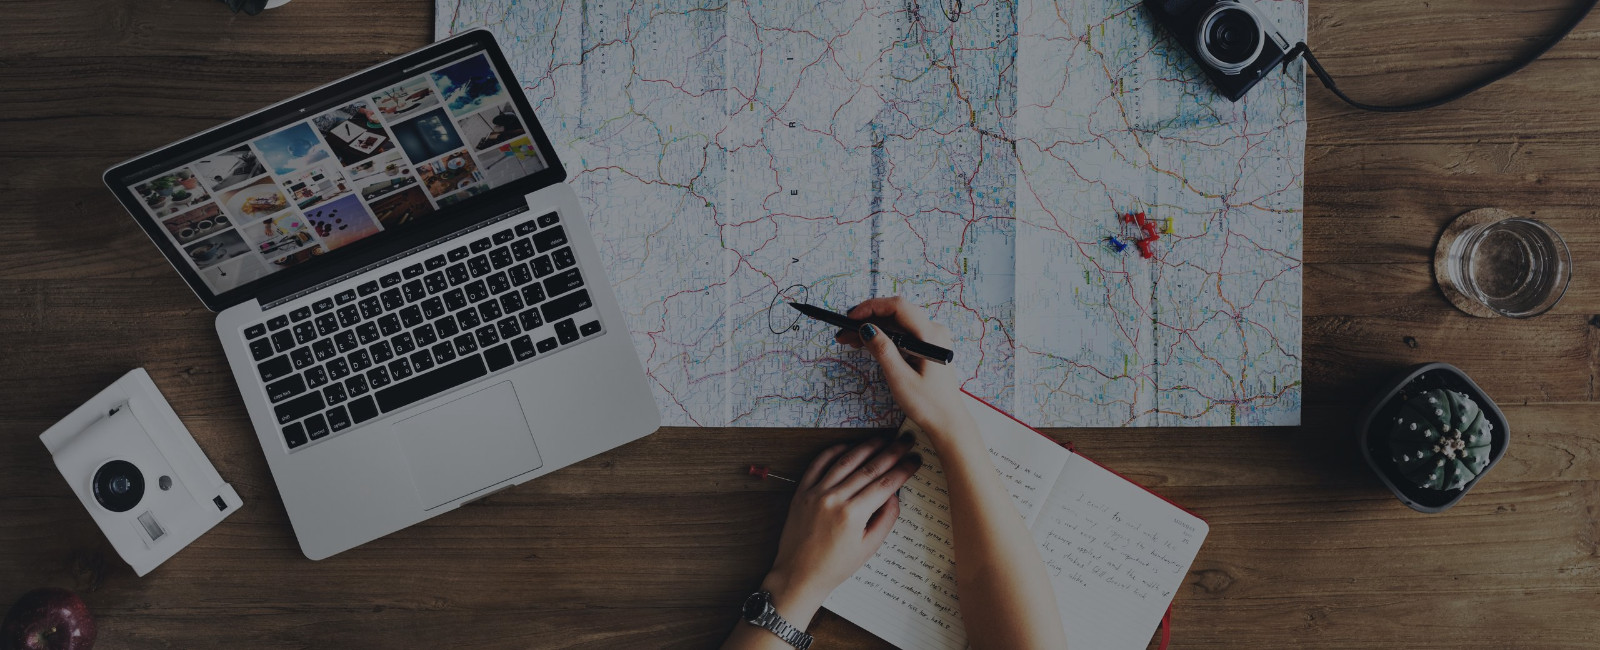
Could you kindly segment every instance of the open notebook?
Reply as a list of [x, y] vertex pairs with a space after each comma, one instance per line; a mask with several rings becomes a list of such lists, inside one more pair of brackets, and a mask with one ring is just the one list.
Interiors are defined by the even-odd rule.
[[[1131, 482], [1057, 444], [976, 398], [965, 396], [999, 470], [1039, 548], [1053, 581], [1070, 650], [1133, 650], [1145, 648], [1209, 531], [1206, 522]], [[946, 483], [938, 457], [916, 425], [907, 419], [901, 430], [916, 432], [924, 464], [901, 491], [901, 515], [885, 543], [869, 561], [825, 600], [824, 607], [902, 649], [960, 649], [967, 646], [957, 595]]]

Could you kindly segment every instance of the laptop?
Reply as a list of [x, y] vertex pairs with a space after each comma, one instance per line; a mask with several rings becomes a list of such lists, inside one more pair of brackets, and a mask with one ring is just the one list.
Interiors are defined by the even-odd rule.
[[107, 184], [216, 318], [218, 334], [304, 555], [319, 560], [647, 435], [661, 424], [657, 409], [583, 212], [558, 158], [489, 31], [478, 30], [452, 37], [115, 166], [103, 176]]

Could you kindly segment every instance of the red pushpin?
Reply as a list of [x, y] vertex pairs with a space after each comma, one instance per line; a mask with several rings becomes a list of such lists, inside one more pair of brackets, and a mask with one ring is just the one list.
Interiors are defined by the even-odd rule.
[[798, 483], [795, 479], [790, 478], [771, 472], [769, 467], [764, 466], [750, 465], [748, 469], [748, 474], [762, 479], [773, 478], [792, 483]]

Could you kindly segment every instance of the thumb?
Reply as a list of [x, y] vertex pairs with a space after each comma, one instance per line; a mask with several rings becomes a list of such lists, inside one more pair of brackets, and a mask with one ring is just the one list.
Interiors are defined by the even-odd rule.
[[902, 384], [916, 377], [916, 372], [903, 357], [894, 343], [879, 327], [869, 323], [861, 326], [858, 331], [864, 346], [880, 365], [891, 387]]

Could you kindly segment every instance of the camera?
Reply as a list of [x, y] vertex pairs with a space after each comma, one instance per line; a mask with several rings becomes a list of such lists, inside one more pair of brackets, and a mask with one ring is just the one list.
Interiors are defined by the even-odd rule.
[[1285, 62], [1291, 47], [1249, 0], [1145, 0], [1145, 4], [1154, 17], [1197, 62], [1221, 95], [1236, 102], [1277, 66]]
[[143, 369], [135, 369], [40, 435], [61, 473], [121, 557], [142, 577], [241, 506], [240, 497], [218, 474]]

